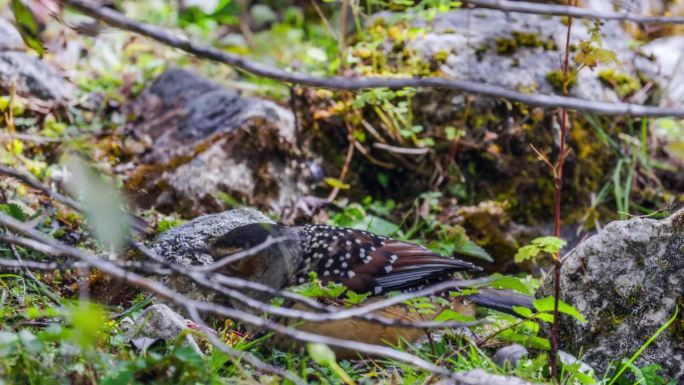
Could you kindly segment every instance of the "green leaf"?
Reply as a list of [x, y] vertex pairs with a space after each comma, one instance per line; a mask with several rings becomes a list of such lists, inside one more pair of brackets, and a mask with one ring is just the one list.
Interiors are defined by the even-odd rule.
[[533, 314], [532, 310], [526, 307], [520, 306], [514, 306], [513, 309], [514, 312], [520, 315], [524, 318], [530, 318], [532, 315]]
[[538, 247], [542, 250], [548, 253], [553, 254], [557, 253], [563, 247], [567, 244], [567, 242], [557, 237], [553, 236], [548, 236], [544, 237], [540, 237], [532, 240], [532, 244]]
[[307, 351], [312, 360], [318, 364], [324, 366], [328, 367], [332, 365], [336, 364], [336, 360], [334, 352], [326, 345], [321, 343], [307, 343]]
[[345, 190], [350, 188], [350, 185], [343, 182], [336, 178], [326, 177], [324, 180], [325, 183], [334, 188], [338, 188], [341, 190]]
[[77, 307], [71, 307], [68, 314], [73, 328], [70, 330], [69, 339], [83, 348], [94, 348], [98, 340], [101, 336], [101, 332], [105, 326], [106, 318], [104, 310], [97, 304], [89, 302], [80, 302]]
[[11, 4], [16, 25], [19, 32], [26, 45], [37, 53], [42, 58], [45, 52], [45, 48], [40, 38], [39, 33], [38, 24], [31, 10], [24, 4], [22, 0], [12, 0]]
[[479, 245], [472, 241], [469, 240], [467, 241], [455, 246], [453, 252], [477, 258], [493, 263], [494, 261], [490, 254], [483, 248], [479, 246]]
[[102, 178], [102, 173], [85, 164], [81, 159], [73, 158], [67, 162], [67, 168], [71, 174], [67, 186], [74, 195], [78, 196], [83, 204], [88, 220], [88, 225], [96, 236], [106, 247], [110, 247], [115, 251], [121, 250], [129, 236], [129, 221], [123, 210], [124, 200], [120, 193], [109, 183]]
[[195, 349], [190, 346], [182, 346], [177, 349], [173, 352], [173, 356], [177, 358], [182, 362], [192, 364], [199, 367], [204, 364], [204, 359], [198, 353]]
[[[587, 321], [577, 309], [573, 306], [566, 303], [559, 299], [558, 309], [559, 313], [565, 314], [571, 316], [576, 319], [582, 323], [586, 323]], [[533, 301], [533, 306], [540, 312], [553, 312], [554, 308], [554, 296], [549, 296], [541, 299], [537, 299]]]
[[520, 248], [514, 257], [514, 262], [519, 263], [533, 259], [541, 252], [540, 248], [534, 245], [528, 245]]
[[371, 293], [370, 292], [358, 294], [350, 290], [346, 292], [345, 304], [350, 305], [355, 305], [359, 304], [369, 297]]
[[9, 203], [7, 204], [0, 204], [0, 211], [22, 222], [26, 221], [26, 216], [22, 208], [18, 204], [14, 203]]
[[542, 320], [544, 322], [549, 323], [553, 323], [554, 319], [553, 314], [549, 313], [539, 313], [535, 315], [535, 318], [538, 319]]
[[512, 342], [516, 342], [526, 346], [543, 350], [550, 350], [550, 344], [549, 340], [538, 336], [521, 334], [515, 332], [511, 329], [507, 329], [502, 331], [499, 336], [504, 339]]
[[492, 276], [495, 280], [487, 284], [487, 286], [497, 289], [503, 289], [516, 291], [527, 295], [531, 294], [530, 289], [519, 279], [514, 277], [504, 276], [497, 274], [493, 274]]
[[451, 309], [445, 309], [437, 315], [434, 319], [434, 321], [441, 322], [452, 321], [465, 322], [469, 322], [476, 321], [474, 317], [460, 313]]

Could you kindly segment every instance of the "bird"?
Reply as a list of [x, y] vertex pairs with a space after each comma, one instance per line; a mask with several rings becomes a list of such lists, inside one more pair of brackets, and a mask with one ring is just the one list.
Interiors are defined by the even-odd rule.
[[[471, 262], [438, 254], [420, 245], [375, 234], [365, 230], [318, 224], [308, 224], [301, 226], [291, 226], [269, 223], [253, 223], [238, 227], [218, 237], [209, 248], [209, 253], [216, 259], [262, 244], [270, 237], [274, 239], [282, 237], [295, 242], [300, 253], [299, 264], [292, 275], [286, 279], [287, 286], [296, 286], [309, 282], [312, 271], [323, 285], [337, 283], [356, 293], [367, 294], [370, 301], [379, 300], [394, 292], [411, 292], [450, 278], [456, 273], [478, 273], [483, 269]], [[300, 329], [334, 337], [374, 343], [390, 342], [395, 343], [400, 340], [414, 341], [424, 334], [420, 329], [415, 329], [373, 324], [368, 321], [351, 319], [320, 324], [311, 323], [299, 325]], [[481, 289], [477, 292], [460, 298], [450, 306], [469, 315], [474, 315], [472, 304], [516, 315], [514, 306], [532, 307], [532, 297], [506, 290]], [[381, 310], [377, 313], [389, 318], [413, 321], [426, 319], [402, 305]]]

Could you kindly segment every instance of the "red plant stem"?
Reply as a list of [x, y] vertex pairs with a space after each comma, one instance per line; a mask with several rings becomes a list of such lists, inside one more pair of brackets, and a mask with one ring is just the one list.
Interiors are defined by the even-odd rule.
[[[568, 113], [566, 108], [561, 108], [561, 116], [559, 136], [559, 152], [557, 160], [554, 166], [555, 192], [554, 227], [554, 235], [559, 238], [561, 234], [561, 209], [563, 168], [566, 155], [566, 139], [568, 128]], [[559, 250], [555, 256], [554, 299], [553, 323], [550, 338], [551, 348], [549, 356], [551, 369], [551, 375], [554, 380], [558, 379], [558, 364], [557, 360], [559, 340], [559, 315], [558, 311], [561, 288], [561, 270], [562, 262]], [[568, 17], [564, 62], [562, 70], [563, 74], [563, 96], [567, 96], [568, 92], [568, 83], [569, 63], [570, 41], [572, 22], [572, 17]], [[569, 0], [569, 5], [574, 6], [575, 0]]]

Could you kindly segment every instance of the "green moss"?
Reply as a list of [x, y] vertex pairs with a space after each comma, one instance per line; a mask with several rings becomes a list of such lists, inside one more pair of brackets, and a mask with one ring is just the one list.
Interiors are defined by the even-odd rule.
[[517, 50], [518, 46], [515, 40], [510, 38], [499, 37], [495, 40], [496, 50], [497, 54], [504, 55], [509, 55], [513, 54]]
[[516, 52], [518, 48], [522, 47], [531, 48], [543, 48], [546, 50], [556, 50], [557, 47], [553, 39], [542, 40], [537, 33], [530, 32], [512, 31], [510, 38], [500, 37], [495, 40], [496, 52], [501, 55], [510, 55]]
[[623, 98], [632, 94], [641, 89], [642, 85], [639, 79], [627, 74], [619, 73], [613, 69], [607, 69], [599, 71], [598, 76], [601, 81], [602, 82], [610, 87], [617, 92], [620, 97]]
[[[560, 70], [553, 70], [546, 74], [546, 79], [555, 91], [561, 93], [563, 92], [563, 72]], [[568, 74], [567, 84], [568, 90], [573, 88], [577, 84], [577, 80], [576, 71], [571, 69]]]
[[544, 46], [544, 42], [540, 39], [538, 34], [534, 33], [521, 32], [517, 31], [513, 31], [512, 34], [513, 38], [518, 46], [525, 47], [540, 47]]
[[449, 53], [447, 51], [443, 50], [438, 50], [433, 56], [433, 61], [440, 64], [445, 62], [449, 55]]

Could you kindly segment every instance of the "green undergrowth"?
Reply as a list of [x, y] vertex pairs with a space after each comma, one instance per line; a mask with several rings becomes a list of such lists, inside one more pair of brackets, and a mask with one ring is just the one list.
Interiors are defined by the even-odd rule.
[[[149, 139], [124, 134], [126, 124], [141, 117], [123, 107], [138, 96], [155, 77], [171, 66], [184, 67], [247, 94], [270, 98], [289, 108], [289, 95], [297, 96], [302, 146], [292, 158], [309, 160], [323, 154], [327, 178], [311, 187], [317, 196], [325, 197], [333, 187], [341, 189], [337, 199], [315, 218], [333, 225], [357, 228], [426, 246], [441, 255], [463, 257], [496, 272], [486, 286], [534, 295], [541, 279], [525, 272], [539, 270], [564, 243], [556, 238], [535, 238], [536, 232], [515, 234], [511, 221], [530, 227], [548, 224], [554, 201], [551, 172], [530, 145], [549, 158], [556, 157], [556, 121], [550, 114], [515, 103], [497, 101], [485, 108], [475, 108], [467, 97], [465, 111], [444, 115], [421, 108], [427, 105], [448, 106], [456, 95], [443, 93], [444, 100], [433, 100], [417, 89], [367, 89], [353, 92], [298, 88], [248, 75], [229, 67], [199, 59], [121, 31], [109, 30], [94, 37], [84, 37], [50, 22], [42, 33], [45, 40], [68, 38], [81, 43], [78, 61], [65, 63], [77, 97], [67, 108], [46, 111], [28, 98], [6, 92], [0, 94], [0, 164], [22, 170], [55, 189], [69, 189], [70, 174], [75, 195], [106, 197], [101, 205], [84, 200], [85, 213], [77, 213], [11, 178], [0, 178], [0, 211], [28, 224], [46, 235], [91, 252], [130, 254], [108, 236], [121, 239], [121, 212], [134, 209], [111, 191], [126, 185], [125, 171]], [[197, 333], [201, 353], [183, 344], [183, 336], [135, 348], [125, 337], [126, 326], [150, 304], [148, 297], [97, 272], [70, 270], [27, 273], [23, 270], [0, 270], [0, 385], [29, 384], [180, 384], [289, 383], [218, 351]], [[411, 24], [417, 18], [431, 19], [460, 5], [451, 1], [351, 2], [344, 51], [340, 52], [339, 4], [265, 1], [246, 9], [243, 2], [218, 0], [212, 10], [196, 6], [180, 8], [173, 2], [115, 2], [131, 17], [178, 31], [206, 44], [282, 68], [323, 76], [337, 75], [414, 77], [437, 76], [449, 53], [441, 50], [427, 58], [415, 49], [415, 41], [429, 32], [429, 27]], [[572, 114], [563, 195], [564, 222], [590, 231], [609, 220], [637, 215], [667, 216], [666, 206], [684, 201], [675, 160], [684, 160], [684, 127], [674, 119], [651, 120]], [[435, 331], [421, 344], [402, 343], [394, 347], [456, 372], [482, 368], [490, 373], [515, 375], [534, 383], [549, 383], [547, 326], [551, 320], [551, 297], [536, 299], [533, 309], [515, 309], [517, 316], [482, 310], [475, 317], [488, 323], [471, 327], [472, 334], [457, 330]], [[313, 384], [425, 384], [436, 377], [405, 363], [379, 359], [337, 360], [324, 345], [286, 351], [274, 349], [269, 334], [254, 334], [231, 319], [211, 324], [225, 343], [294, 373]], [[639, 367], [616, 356], [619, 378], [612, 373], [588, 375], [572, 365], [563, 366], [565, 384], [666, 385], [657, 364]], [[404, 303], [412, 312], [441, 321], [473, 321], [444, 302], [475, 293], [485, 286], [450, 292], [444, 297], [421, 297]], [[369, 293], [354, 293], [339, 285], [324, 285], [314, 276], [296, 292], [347, 308], [367, 302]], [[480, 60], [488, 53], [510, 54], [519, 49], [559, 49], [539, 34], [517, 32], [479, 51]], [[598, 77], [621, 97], [630, 97], [646, 82], [615, 70], [599, 71]], [[148, 208], [137, 212], [158, 234], [183, 223], [184, 213], [161, 212]], [[531, 353], [514, 365], [494, 365], [492, 357], [497, 348], [515, 342], [527, 346]], [[68, 260], [0, 243], [0, 258], [64, 262]], [[337, 180], [351, 138], [355, 149], [346, 178]], [[75, 153], [93, 165], [75, 174], [69, 164]], [[225, 207], [239, 207], [242, 203], [224, 192], [215, 193]], [[560, 311], [578, 323], [584, 319], [571, 305], [561, 304]], [[557, 92], [563, 88], [561, 72], [553, 71], [546, 77]], [[621, 320], [607, 313], [602, 328], [615, 329]], [[580, 47], [586, 67], [592, 64], [591, 45]], [[76, 12], [67, 12], [65, 20], [71, 25], [83, 20]], [[402, 13], [371, 18], [375, 12], [388, 10]], [[578, 82], [574, 69], [566, 86], [572, 88]], [[664, 149], [653, 145], [662, 137], [669, 141]], [[518, 273], [501, 275], [505, 265]]]

